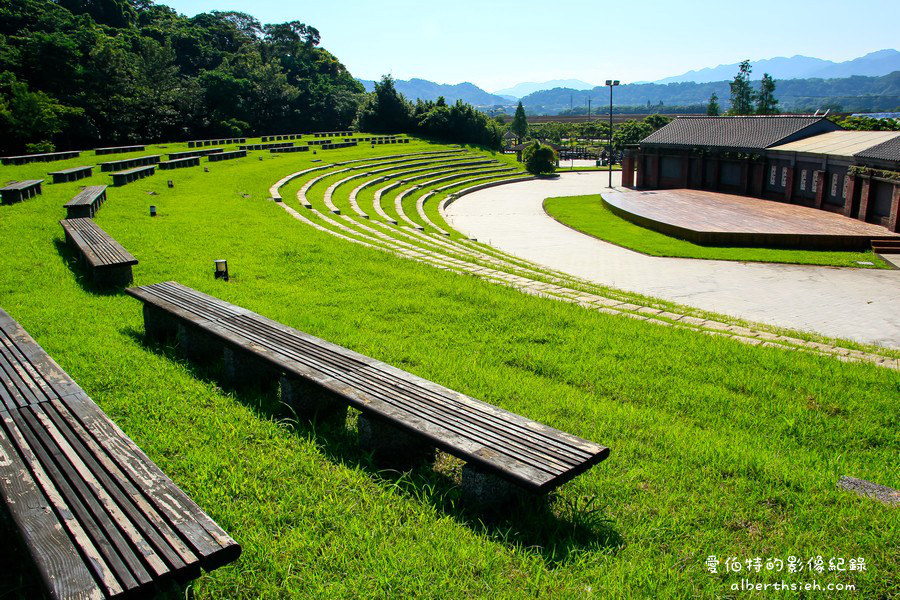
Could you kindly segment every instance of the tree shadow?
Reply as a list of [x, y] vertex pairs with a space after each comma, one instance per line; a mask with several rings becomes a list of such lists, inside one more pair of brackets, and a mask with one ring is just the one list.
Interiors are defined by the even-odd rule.
[[595, 496], [581, 496], [573, 500], [552, 492], [545, 497], [525, 496], [501, 512], [486, 512], [480, 507], [466, 505], [461, 499], [460, 480], [463, 461], [439, 451], [434, 462], [424, 461], [403, 467], [386, 466], [357, 443], [356, 422], [359, 412], [351, 408], [345, 417], [310, 421], [298, 417], [291, 408], [280, 401], [276, 385], [258, 386], [233, 386], [226, 382], [220, 357], [200, 364], [183, 357], [174, 342], [160, 343], [146, 338], [142, 329], [126, 328], [121, 332], [149, 351], [178, 363], [197, 380], [218, 387], [252, 410], [261, 418], [278, 421], [296, 435], [314, 443], [328, 460], [346, 467], [365, 471], [376, 481], [393, 492], [425, 504], [499, 543], [538, 555], [548, 568], [555, 569], [586, 553], [597, 552], [614, 553], [626, 543], [614, 526], [606, 508], [598, 504]]

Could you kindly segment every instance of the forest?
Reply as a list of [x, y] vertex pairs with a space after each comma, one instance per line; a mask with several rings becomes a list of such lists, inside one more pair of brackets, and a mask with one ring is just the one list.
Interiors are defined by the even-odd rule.
[[[149, 0], [0, 0], [0, 152], [36, 152], [133, 143], [147, 143], [209, 137], [233, 137], [349, 128], [363, 115], [368, 125], [379, 131], [378, 122], [392, 122], [393, 116], [379, 113], [378, 91], [368, 94], [336, 57], [320, 46], [321, 34], [316, 28], [298, 21], [267, 25], [242, 12], [214, 11], [189, 18]], [[400, 97], [409, 114], [394, 131], [434, 134], [454, 132], [454, 141], [469, 141], [497, 147], [500, 140], [497, 125], [468, 105], [436, 103], [415, 107]]]

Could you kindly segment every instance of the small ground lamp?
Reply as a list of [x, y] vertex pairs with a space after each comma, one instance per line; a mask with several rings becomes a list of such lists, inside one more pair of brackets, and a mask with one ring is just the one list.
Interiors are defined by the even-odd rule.
[[150, 208], [150, 215], [151, 217], [155, 217], [157, 214], [157, 208], [155, 205], [151, 205]]
[[215, 272], [214, 270], [215, 279], [219, 279], [221, 278], [228, 282], [229, 278], [228, 269], [227, 260], [221, 259], [223, 260], [215, 260]]
[[172, 180], [168, 180], [167, 183], [167, 184], [169, 188], [173, 188], [174, 187], [174, 183]]

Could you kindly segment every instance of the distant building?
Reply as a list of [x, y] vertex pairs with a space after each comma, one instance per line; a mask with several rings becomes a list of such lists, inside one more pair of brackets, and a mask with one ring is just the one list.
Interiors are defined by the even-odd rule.
[[649, 189], [680, 188], [709, 189], [816, 207], [884, 226], [892, 232], [900, 232], [900, 131], [847, 131], [823, 117], [798, 115], [721, 117], [689, 116], [676, 119], [641, 141], [638, 148], [629, 150], [623, 165], [623, 185]]

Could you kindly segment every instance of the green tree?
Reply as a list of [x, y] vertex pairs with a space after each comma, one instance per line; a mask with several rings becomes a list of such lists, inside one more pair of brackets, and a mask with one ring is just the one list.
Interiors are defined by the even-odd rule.
[[526, 170], [535, 175], [547, 175], [555, 172], [558, 159], [555, 151], [552, 147], [535, 142], [526, 147], [523, 154]]
[[752, 113], [754, 94], [750, 79], [752, 68], [749, 60], [744, 60], [740, 64], [738, 73], [730, 84], [731, 107], [727, 114], [736, 115], [747, 115]]
[[756, 96], [756, 110], [757, 114], [765, 115], [770, 114], [776, 114], [780, 112], [777, 106], [778, 102], [774, 95], [775, 87], [775, 81], [768, 73], [764, 73], [760, 86], [759, 92]]
[[389, 75], [384, 75], [380, 82], [376, 82], [374, 91], [368, 95], [367, 101], [359, 114], [359, 127], [361, 131], [376, 133], [387, 133], [410, 132], [413, 127], [413, 107], [395, 87], [393, 78]]
[[707, 105], [707, 109], [706, 114], [709, 116], [719, 116], [721, 111], [720, 106], [718, 102], [718, 96], [714, 91], [710, 97], [709, 101]]
[[522, 139], [528, 134], [528, 124], [525, 111], [521, 101], [519, 101], [512, 121], [510, 125], [510, 131], [517, 136], [518, 143], [521, 143]]

